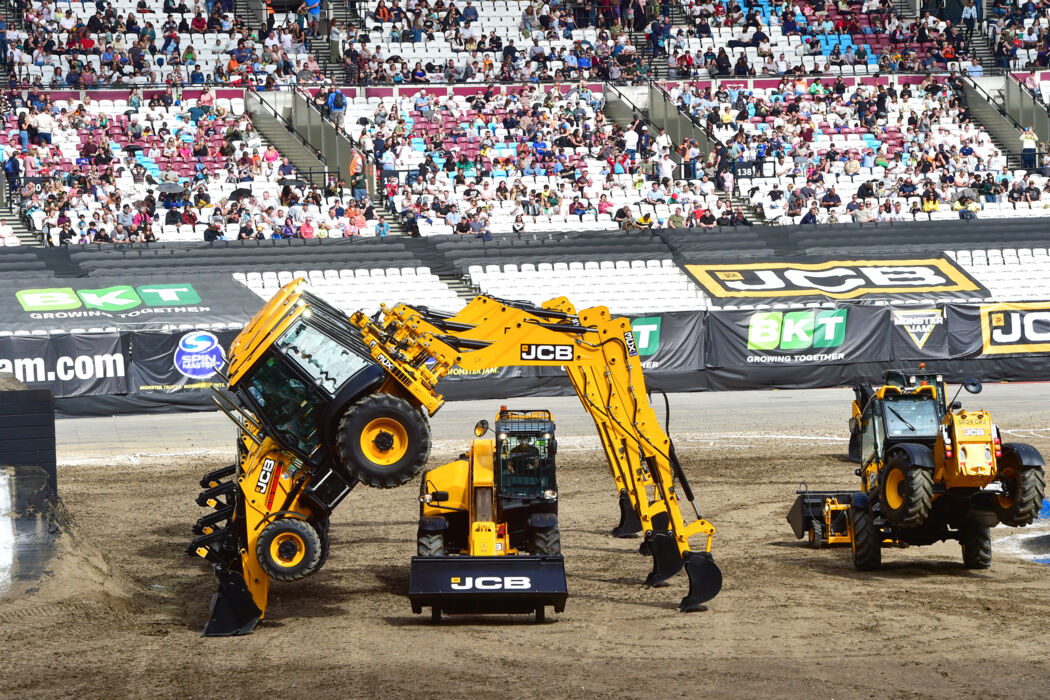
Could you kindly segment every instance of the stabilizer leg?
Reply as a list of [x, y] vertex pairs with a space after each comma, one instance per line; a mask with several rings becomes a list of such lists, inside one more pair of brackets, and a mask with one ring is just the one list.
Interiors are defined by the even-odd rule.
[[620, 519], [619, 523], [612, 531], [612, 535], [617, 538], [629, 538], [633, 537], [643, 529], [639, 518], [633, 507], [631, 500], [626, 490], [621, 490], [619, 497]]
[[217, 563], [212, 566], [219, 581], [219, 589], [213, 596], [211, 603], [211, 617], [201, 635], [206, 637], [243, 635], [251, 633], [259, 622], [262, 613], [254, 601], [241, 574], [233, 571], [223, 563]]
[[680, 603], [679, 608], [680, 612], [689, 612], [701, 609], [702, 604], [714, 598], [720, 591], [723, 579], [720, 569], [714, 562], [712, 556], [709, 552], [686, 552], [684, 561], [684, 565], [689, 581], [689, 591]]

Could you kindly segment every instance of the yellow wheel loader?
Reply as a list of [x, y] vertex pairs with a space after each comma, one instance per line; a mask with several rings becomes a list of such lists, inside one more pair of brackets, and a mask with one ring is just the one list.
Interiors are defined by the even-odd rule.
[[[926, 545], [952, 539], [959, 541], [965, 566], [976, 570], [990, 567], [992, 556], [990, 528], [999, 523], [1015, 528], [1029, 525], [1040, 512], [1045, 486], [1044, 460], [1032, 445], [1002, 442], [999, 429], [986, 410], [967, 411], [955, 398], [948, 400], [943, 376], [920, 368], [912, 371], [892, 370], [885, 373], [883, 386], [873, 388], [859, 385], [854, 388], [857, 397], [849, 427], [859, 449], [861, 491], [800, 491], [787, 518], [798, 538], [808, 536], [815, 546], [850, 543], [857, 570], [879, 569], [884, 546]], [[964, 381], [960, 388], [978, 394], [982, 385], [973, 379]]]
[[424, 472], [421, 484], [417, 555], [411, 562], [409, 598], [416, 614], [429, 605], [434, 621], [440, 621], [442, 613], [535, 613], [537, 622], [543, 622], [548, 605], [560, 613], [564, 608], [567, 592], [557, 516], [558, 500], [555, 460], [557, 445], [550, 411], [511, 411], [502, 406], [495, 422], [494, 438], [480, 439], [490, 430], [487, 421], [478, 422], [469, 451], [453, 462]]
[[[293, 580], [318, 572], [327, 557], [329, 515], [358, 483], [386, 489], [407, 483], [425, 467], [431, 445], [428, 418], [444, 404], [435, 387], [454, 366], [467, 371], [514, 366], [563, 367], [584, 408], [593, 417], [619, 497], [620, 523], [612, 533], [620, 538], [644, 533], [641, 551], [653, 558], [646, 585], [659, 585], [684, 568], [690, 583], [679, 610], [695, 610], [720, 592], [722, 576], [710, 553], [715, 528], [702, 517], [672, 443], [650, 405], [635, 342], [627, 319], [613, 318], [603, 306], [578, 312], [562, 297], [539, 306], [481, 295], [455, 315], [409, 306], [382, 307], [372, 318], [360, 312], [348, 317], [304, 289], [303, 279], [284, 286], [249, 322], [230, 347], [225, 391], [216, 392], [216, 405], [239, 425], [238, 463], [205, 476], [198, 502], [211, 511], [198, 522], [189, 552], [209, 561], [220, 583], [204, 635], [244, 634], [252, 631], [265, 612], [270, 578]], [[692, 517], [680, 509], [679, 487], [692, 507]], [[698, 551], [689, 542], [695, 535], [704, 538]]]

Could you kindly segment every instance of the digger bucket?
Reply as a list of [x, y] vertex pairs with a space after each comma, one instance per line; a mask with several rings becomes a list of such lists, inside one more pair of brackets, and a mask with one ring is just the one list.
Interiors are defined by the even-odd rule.
[[686, 552], [684, 556], [680, 553], [673, 534], [668, 531], [650, 533], [643, 542], [642, 552], [652, 555], [653, 567], [646, 580], [646, 586], [657, 587], [666, 585], [666, 581], [684, 568], [689, 579], [689, 592], [679, 603], [679, 610], [684, 613], [701, 609], [702, 604], [714, 598], [720, 591], [722, 584], [722, 574], [709, 552]]
[[459, 556], [435, 557], [412, 557], [410, 572], [409, 597], [414, 613], [421, 613], [424, 607], [431, 607], [436, 620], [443, 613], [473, 614], [494, 613], [536, 613], [541, 620], [545, 606], [552, 606], [555, 612], [563, 612], [568, 592], [562, 556], [518, 556], [481, 557]]

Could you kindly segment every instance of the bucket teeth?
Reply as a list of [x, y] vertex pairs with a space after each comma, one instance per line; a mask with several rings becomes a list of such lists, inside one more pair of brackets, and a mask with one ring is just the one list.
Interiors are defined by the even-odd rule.
[[203, 507], [221, 508], [233, 504], [229, 498], [234, 492], [237, 486], [235, 482], [230, 481], [228, 482], [223, 482], [202, 492], [197, 498], [196, 503]]
[[228, 505], [200, 518], [194, 526], [192, 531], [197, 535], [208, 535], [218, 530], [223, 523], [231, 518], [234, 512], [234, 505]]
[[236, 472], [236, 465], [230, 465], [214, 470], [205, 474], [200, 481], [201, 488], [209, 489], [217, 486], [221, 484], [222, 480], [235, 474]]

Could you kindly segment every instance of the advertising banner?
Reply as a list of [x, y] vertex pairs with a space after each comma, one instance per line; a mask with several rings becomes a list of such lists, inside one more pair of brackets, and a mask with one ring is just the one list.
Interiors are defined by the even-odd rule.
[[949, 309], [949, 328], [952, 356], [981, 357], [1040, 355], [1050, 353], [1050, 302], [1020, 303], [999, 303], [976, 306], [958, 306]]
[[827, 300], [863, 300], [867, 298], [892, 299], [919, 299], [934, 294], [941, 298], [956, 295], [967, 298], [987, 296], [987, 291], [952, 260], [944, 256], [913, 259], [875, 259], [774, 262], [720, 263], [684, 264], [684, 268], [707, 293], [715, 305], [737, 305], [743, 303], [796, 303]]
[[131, 391], [141, 393], [170, 393], [227, 386], [218, 373], [226, 361], [226, 349], [237, 335], [236, 331], [215, 332], [203, 330], [195, 330], [181, 333], [165, 333], [137, 332], [129, 334], [132, 348], [131, 377]]
[[50, 388], [55, 397], [62, 397], [128, 393], [129, 354], [127, 340], [118, 333], [72, 334], [48, 336], [16, 336], [0, 337], [0, 373], [11, 373], [31, 389]]
[[904, 308], [890, 308], [889, 317], [892, 327], [892, 351], [894, 359], [905, 360], [945, 359], [949, 356], [948, 345], [948, 330], [945, 311], [939, 307], [908, 307]]
[[885, 320], [889, 312], [885, 307], [853, 306], [833, 309], [808, 309], [746, 312], [730, 311], [710, 312], [707, 319], [706, 362], [707, 367], [797, 366], [886, 361], [891, 359], [890, 324]]
[[160, 330], [164, 325], [179, 324], [245, 323], [259, 308], [261, 301], [251, 290], [235, 281], [228, 272], [212, 275], [188, 275], [164, 278], [162, 282], [141, 275], [51, 279], [52, 287], [31, 287], [23, 280], [0, 281], [0, 330], [43, 330], [100, 327], [141, 330]]

